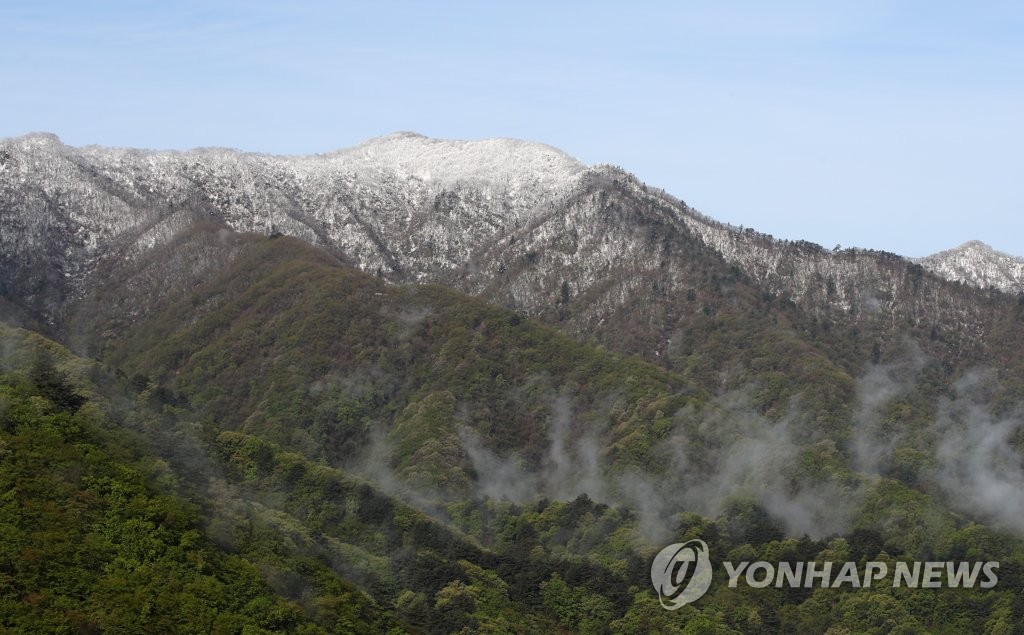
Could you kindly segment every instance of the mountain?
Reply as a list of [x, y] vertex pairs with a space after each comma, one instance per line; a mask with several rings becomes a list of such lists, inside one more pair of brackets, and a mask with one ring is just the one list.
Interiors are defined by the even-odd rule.
[[1007, 293], [1017, 294], [1024, 293], [1024, 258], [1013, 256], [997, 251], [981, 241], [972, 240], [952, 249], [914, 260], [927, 269], [947, 279], [982, 288], [994, 288]]
[[11, 313], [59, 329], [70, 307], [98, 285], [111, 267], [125, 266], [197, 222], [217, 221], [232, 230], [293, 235], [328, 250], [358, 268], [393, 282], [436, 282], [552, 322], [576, 336], [591, 337], [617, 350], [684, 363], [688, 324], [702, 313], [712, 316], [737, 308], [744, 315], [773, 298], [794, 303], [811, 323], [795, 326], [804, 331], [837, 322], [860, 332], [862, 358], [898, 338], [892, 324], [911, 323], [919, 332], [938, 335], [924, 343], [950, 338], [959, 355], [979, 357], [998, 330], [981, 306], [990, 301], [969, 290], [952, 291], [941, 278], [896, 255], [862, 250], [828, 251], [810, 243], [785, 241], [718, 223], [613, 166], [586, 167], [549, 146], [510, 140], [441, 141], [401, 132], [347, 150], [310, 157], [281, 157], [212, 149], [177, 152], [67, 147], [52, 135], [32, 135], [0, 142], [0, 242], [4, 275], [2, 294]]
[[[292, 620], [267, 630], [334, 629], [346, 618], [365, 630], [536, 632], [675, 632], [684, 624], [714, 632], [866, 630], [995, 631], [1024, 618], [1020, 602], [1023, 491], [1024, 305], [1016, 295], [954, 282], [896, 254], [856, 249], [829, 250], [719, 223], [614, 166], [585, 166], [549, 146], [511, 140], [443, 141], [402, 132], [323, 156], [283, 157], [216, 149], [168, 152], [65, 146], [52, 134], [0, 141], [0, 310], [5, 321], [37, 332], [3, 330], [0, 362], [32, 341], [83, 371], [55, 383], [25, 363], [3, 362], [14, 395], [0, 405], [11, 445], [53, 428], [50, 410], [30, 410], [39, 399], [104, 413], [89, 426], [117, 441], [103, 452], [160, 466], [145, 495], [190, 499], [204, 550], [238, 556], [263, 579], [237, 608], [239, 623], [254, 616], [245, 603], [275, 603]], [[683, 536], [706, 538], [717, 564], [723, 559], [978, 559], [1004, 561], [1003, 586], [987, 594], [953, 590], [907, 599], [888, 590], [865, 611], [865, 596], [851, 590], [797, 589], [764, 597], [751, 588], [727, 589], [721, 579], [704, 604], [668, 615], [649, 589], [646, 567], [662, 545]], [[19, 582], [14, 601], [24, 604], [46, 589], [17, 571], [2, 569]], [[69, 453], [80, 438], [56, 437], [40, 462]], [[42, 485], [17, 506], [53, 504]], [[102, 618], [110, 603], [98, 600], [73, 610]], [[162, 515], [110, 522], [162, 526]]]

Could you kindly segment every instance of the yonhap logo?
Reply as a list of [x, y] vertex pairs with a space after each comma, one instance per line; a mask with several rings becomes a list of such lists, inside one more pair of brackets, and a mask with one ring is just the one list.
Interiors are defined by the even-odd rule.
[[[892, 588], [970, 588], [991, 589], [998, 584], [997, 570], [1001, 564], [996, 561], [940, 561], [914, 562], [896, 561], [892, 564], [882, 561], [854, 562], [810, 561], [773, 563], [762, 561], [733, 563], [722, 561], [730, 588], [737, 588], [740, 578], [744, 579], [748, 588], [832, 588], [867, 589], [880, 584], [891, 584]], [[683, 543], [675, 543], [664, 548], [655, 556], [651, 568], [651, 581], [658, 593], [661, 606], [668, 610], [676, 610], [704, 596], [711, 586], [712, 572], [708, 545], [701, 539], [693, 539]]]
[[664, 609], [675, 610], [702, 597], [709, 589], [712, 579], [712, 573], [708, 547], [704, 540], [694, 539], [683, 543], [678, 543], [667, 546], [655, 556], [651, 569], [651, 580], [659, 595], [659, 601]]

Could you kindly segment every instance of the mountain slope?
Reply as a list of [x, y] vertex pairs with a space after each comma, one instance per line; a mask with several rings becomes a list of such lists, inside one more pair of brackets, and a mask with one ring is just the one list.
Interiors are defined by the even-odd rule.
[[[508, 510], [490, 522], [489, 547], [381, 492], [376, 485], [257, 437], [225, 429], [210, 417], [182, 405], [177, 395], [138, 376], [121, 383], [96, 363], [77, 358], [38, 335], [0, 325], [3, 346], [0, 357], [0, 480], [7, 485], [0, 515], [5, 540], [0, 552], [0, 625], [32, 632], [55, 632], [63, 629], [186, 632], [322, 633], [327, 632], [458, 632], [461, 628], [523, 633], [555, 630], [557, 621], [536, 590], [556, 572], [609, 614], [621, 614], [629, 604], [628, 586], [642, 580], [641, 558], [621, 541], [637, 521], [581, 498], [572, 517], [562, 513], [564, 505], [550, 505], [544, 519], [562, 535], [572, 536], [579, 517], [601, 512], [621, 532], [605, 553], [624, 560], [615, 568], [571, 554], [535, 537], [516, 539], [520, 512]], [[124, 393], [124, 382], [141, 392]]]
[[[266, 557], [245, 552], [241, 539], [229, 549], [206, 532], [210, 500], [187, 493], [196, 478], [154, 455], [148, 446], [154, 439], [140, 441], [116, 419], [122, 415], [104, 396], [117, 391], [116, 383], [95, 365], [72, 357], [56, 345], [37, 336], [0, 326], [4, 347], [0, 378], [0, 485], [5, 493], [0, 506], [0, 524], [5, 538], [0, 546], [1, 625], [19, 632], [183, 632], [283, 632], [324, 633], [342, 628], [354, 632], [378, 632], [396, 624], [366, 595], [317, 564], [306, 567], [321, 577], [309, 576], [306, 602], [274, 588], [263, 576], [270, 563]], [[300, 565], [296, 553], [278, 558], [277, 564]], [[237, 517], [237, 511], [218, 510], [223, 521]], [[308, 602], [314, 596], [320, 605], [314, 617]], [[138, 407], [129, 417], [144, 418], [145, 407]]]
[[[864, 528], [837, 540], [780, 539], [779, 528], [747, 502], [736, 502], [715, 522], [688, 513], [672, 519], [677, 534], [704, 536], [715, 556], [716, 580], [701, 609], [689, 607], [673, 614], [662, 610], [645, 585], [651, 549], [641, 556], [622, 545], [636, 532], [636, 515], [579, 497], [570, 502], [541, 501], [525, 506], [476, 499], [459, 502], [448, 522], [490, 546], [483, 548], [355, 478], [259, 438], [192, 421], [193, 413], [167, 404], [177, 396], [133, 378], [140, 391], [134, 400], [118, 394], [120, 384], [94, 363], [78, 359], [34, 334], [0, 327], [4, 342], [0, 382], [0, 479], [11, 484], [0, 506], [5, 539], [0, 547], [0, 622], [6, 628], [38, 632], [147, 629], [163, 632], [465, 632], [690, 632], [695, 628], [724, 633], [840, 629], [864, 632], [883, 619], [887, 627], [942, 633], [1006, 629], [1022, 616], [1016, 597], [1021, 563], [1019, 542], [977, 524], [964, 524], [926, 498], [886, 481], [875, 493], [865, 523], [900, 523], [884, 533]], [[917, 558], [942, 558], [1001, 559], [1001, 589], [936, 589], [907, 601], [902, 593], [880, 588], [867, 597], [858, 589], [793, 589], [768, 596], [751, 587], [728, 589], [720, 562], [721, 554], [743, 554], [760, 559]], [[908, 551], [902, 525], [916, 527], [925, 518], [944, 532]], [[340, 576], [354, 577], [367, 592], [358, 591]], [[861, 610], [866, 599], [884, 612]]]
[[[462, 448], [461, 428], [480, 435], [493, 452], [514, 449], [535, 467], [543, 460], [549, 436], [547, 420], [561, 394], [572, 395], [573, 423], [566, 435], [594, 434], [609, 454], [611, 463], [642, 465], [647, 458], [634, 453], [648, 444], [655, 411], [675, 411], [701, 398], [684, 379], [656, 366], [576, 342], [554, 330], [441, 287], [388, 285], [294, 239], [233, 236], [235, 258], [194, 281], [194, 289], [158, 307], [138, 323], [98, 328], [115, 333], [98, 353], [130, 374], [141, 373], [186, 394], [225, 427], [258, 434], [337, 462], [365, 448], [375, 433], [389, 430], [387, 440], [395, 445], [399, 471], [416, 471], [421, 481], [465, 496], [473, 476], [471, 459]], [[173, 242], [174, 251], [191, 251], [187, 244], [210, 242], [199, 234]], [[422, 426], [431, 425], [434, 442], [422, 447]], [[124, 280], [110, 279], [114, 288], [124, 289]], [[90, 327], [98, 317], [87, 312]]]

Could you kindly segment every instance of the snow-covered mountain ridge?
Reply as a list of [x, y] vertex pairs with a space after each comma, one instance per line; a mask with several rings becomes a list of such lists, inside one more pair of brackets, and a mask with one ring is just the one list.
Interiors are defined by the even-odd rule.
[[[940, 322], [973, 342], [982, 340], [986, 331], [975, 296], [949, 292], [952, 287], [917, 264], [893, 254], [852, 249], [833, 251], [805, 242], [784, 241], [714, 221], [616, 167], [586, 165], [547, 145], [513, 140], [445, 141], [399, 132], [325, 155], [289, 157], [208, 148], [181, 152], [65, 146], [54, 135], [36, 134], [0, 141], [0, 282], [4, 297], [47, 323], [58, 324], [70, 306], [118, 270], [130, 275], [141, 257], [158, 249], [172, 249], [176, 238], [196, 227], [215, 225], [246, 232], [288, 234], [325, 248], [363, 270], [392, 281], [439, 283], [559, 324], [569, 332], [587, 336], [606, 332], [609, 343], [654, 356], [672, 354], [690, 319], [784, 297], [815, 320], [852, 322], [862, 332], [910, 324], [919, 329]], [[149, 288], [175, 287], [176, 271], [168, 267], [160, 284]], [[203, 260], [178, 257], [176, 266], [200, 267]]]

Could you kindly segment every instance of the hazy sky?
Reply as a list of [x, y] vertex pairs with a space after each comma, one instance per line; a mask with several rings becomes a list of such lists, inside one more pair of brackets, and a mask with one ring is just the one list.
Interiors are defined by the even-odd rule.
[[782, 237], [924, 255], [976, 237], [1010, 253], [1024, 254], [1024, 2], [522, 2], [308, 2], [71, 2], [6, 0], [0, 7], [0, 54], [3, 58], [0, 137], [36, 130], [55, 132], [67, 143], [176, 148], [213, 145], [286, 154], [328, 151], [400, 129], [447, 138], [517, 137], [550, 143], [589, 163], [616, 163], [716, 218]]

